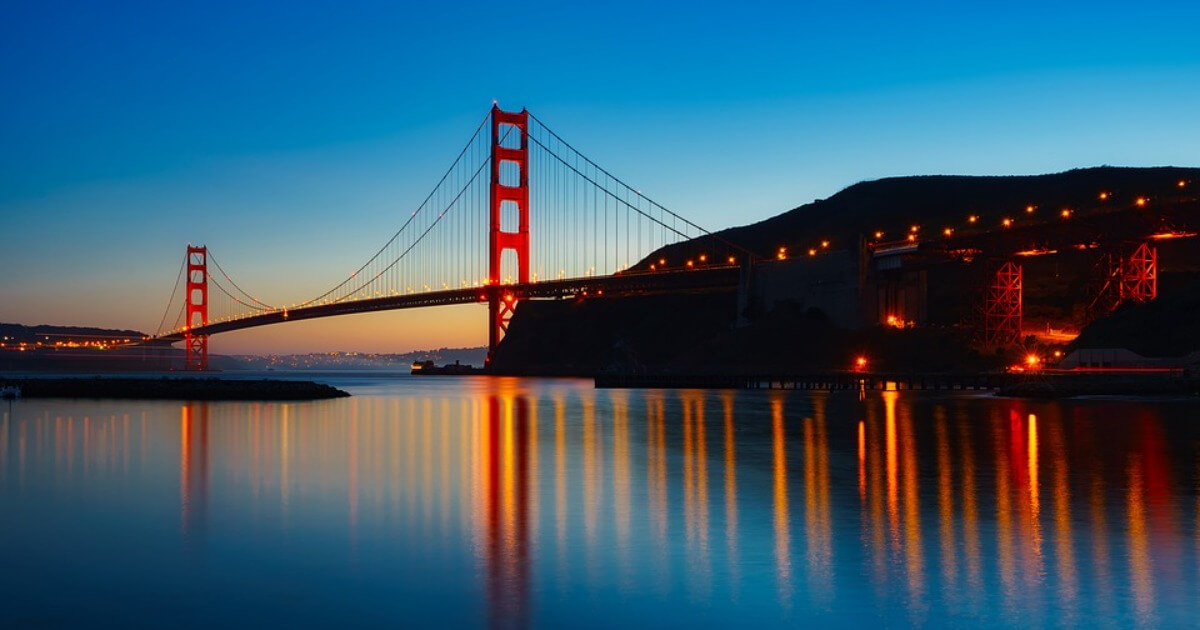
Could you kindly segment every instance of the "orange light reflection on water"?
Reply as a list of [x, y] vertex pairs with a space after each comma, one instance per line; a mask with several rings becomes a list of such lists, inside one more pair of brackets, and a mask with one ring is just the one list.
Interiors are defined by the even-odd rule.
[[573, 582], [613, 585], [625, 594], [653, 587], [705, 601], [753, 599], [751, 587], [775, 582], [780, 606], [838, 607], [861, 574], [878, 597], [899, 603], [911, 624], [933, 622], [947, 609], [966, 618], [986, 610], [1043, 623], [1085, 624], [1095, 616], [1153, 625], [1163, 623], [1164, 598], [1178, 598], [1181, 580], [1199, 578], [1189, 560], [1200, 556], [1200, 500], [1189, 494], [1200, 470], [1171, 468], [1171, 435], [1152, 411], [1111, 429], [1117, 437], [1096, 433], [1093, 407], [1010, 401], [932, 400], [893, 390], [869, 396], [772, 392], [761, 396], [728, 392], [556, 389], [539, 398], [511, 383], [458, 398], [441, 393], [405, 401], [365, 398], [324, 404], [196, 403], [170, 407], [166, 417], [110, 410], [0, 417], [0, 484], [13, 489], [39, 464], [56, 479], [87, 481], [138, 474], [164, 444], [178, 457], [159, 481], [178, 493], [179, 535], [195, 550], [205, 545], [210, 510], [244, 507], [245, 526], [262, 528], [280, 519], [298, 526], [315, 504], [329, 513], [349, 557], [358, 561], [380, 530], [413, 537], [434, 550], [459, 545], [477, 566], [493, 621], [520, 624], [535, 614], [531, 593], [570, 589]]

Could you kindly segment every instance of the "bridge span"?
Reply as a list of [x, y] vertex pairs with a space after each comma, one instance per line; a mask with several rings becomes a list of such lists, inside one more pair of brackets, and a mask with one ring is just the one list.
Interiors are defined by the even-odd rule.
[[366, 262], [322, 294], [288, 305], [269, 302], [245, 291], [217, 261], [209, 247], [188, 245], [171, 297], [155, 334], [141, 343], [158, 344], [185, 343], [187, 369], [207, 370], [209, 335], [286, 322], [359, 313], [460, 304], [487, 304], [489, 360], [506, 332], [518, 304], [527, 300], [706, 292], [736, 292], [740, 321], [785, 300], [821, 310], [845, 326], [922, 324], [926, 319], [929, 269], [962, 264], [987, 267], [983, 285], [956, 289], [964, 296], [979, 294], [978, 322], [984, 346], [1020, 344], [1024, 330], [1024, 259], [1076, 250], [1103, 252], [1104, 262], [1096, 280], [1094, 304], [1107, 311], [1121, 303], [1156, 299], [1159, 242], [1195, 236], [1200, 230], [1200, 202], [1191, 179], [1181, 179], [1156, 195], [1120, 199], [1102, 190], [1090, 205], [1039, 210], [1033, 204], [1002, 218], [963, 213], [961, 224], [930, 229], [914, 224], [906, 230], [873, 231], [869, 226], [852, 226], [836, 239], [822, 238], [796, 251], [791, 234], [778, 234], [781, 244], [775, 251], [754, 251], [722, 233], [713, 233], [659, 204], [597, 164], [527, 111], [507, 112], [494, 105], [433, 189]]

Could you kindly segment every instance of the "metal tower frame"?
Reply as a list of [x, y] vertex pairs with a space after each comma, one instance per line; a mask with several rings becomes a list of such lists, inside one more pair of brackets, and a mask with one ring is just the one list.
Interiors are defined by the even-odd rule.
[[[487, 363], [491, 362], [496, 348], [507, 330], [519, 298], [502, 288], [502, 254], [507, 250], [514, 251], [517, 258], [518, 272], [517, 283], [529, 283], [529, 247], [530, 243], [528, 147], [528, 112], [524, 109], [520, 112], [504, 112], [494, 104], [491, 116], [491, 170], [489, 248], [489, 341]], [[505, 231], [502, 226], [502, 215], [505, 208], [514, 206], [517, 214], [517, 231]], [[503, 184], [501, 180], [502, 166], [507, 163], [514, 165], [519, 170], [516, 186]], [[519, 148], [505, 147], [501, 142], [514, 130], [519, 131]], [[501, 126], [511, 126], [505, 134], [501, 134]]]
[[192, 329], [208, 325], [208, 299], [207, 246], [193, 246], [188, 244], [186, 256], [186, 272], [187, 276], [185, 304], [186, 314], [184, 339], [186, 352], [185, 370], [208, 371], [208, 335], [192, 335]]
[[1139, 243], [1128, 256], [1120, 256], [1120, 268], [1119, 296], [1120, 302], [1131, 301], [1139, 303], [1150, 301], [1157, 297], [1157, 247], [1146, 243]]
[[1012, 261], [1006, 261], [997, 268], [985, 293], [984, 312], [984, 346], [1006, 346], [1019, 343], [1022, 337], [1023, 281], [1023, 267]]

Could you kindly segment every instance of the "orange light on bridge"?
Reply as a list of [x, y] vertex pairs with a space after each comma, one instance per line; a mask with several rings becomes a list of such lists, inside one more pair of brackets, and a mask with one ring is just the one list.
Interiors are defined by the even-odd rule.
[[694, 261], [692, 260], [687, 260], [686, 262], [686, 266], [689, 268], [693, 268], [694, 266]]
[[822, 240], [824, 241], [821, 241], [821, 248], [828, 248], [830, 245], [830, 241], [826, 240]]
[[1135, 200], [1135, 204], [1139, 207], [1145, 207], [1147, 204], [1147, 199], [1144, 197], [1139, 197]]
[[787, 249], [786, 247], [779, 247], [777, 254], [777, 259], [782, 260], [786, 259]]
[[1098, 198], [1099, 196], [1099, 200], [1103, 201], [1107, 200], [1110, 196], [1108, 192], [1100, 192]]
[[732, 256], [728, 256], [728, 263], [731, 264], [735, 264], [736, 262], [736, 257]]
[[916, 233], [919, 231], [920, 227], [919, 225], [913, 225], [909, 228], [911, 233]]
[[1002, 223], [1003, 227], [1007, 228], [1012, 226], [1013, 221], [1009, 218], [1003, 218]]
[[1063, 219], [1067, 219], [1071, 217], [1073, 212], [1069, 209], [1063, 209], [1060, 214]]
[[868, 359], [864, 356], [858, 356], [855, 360], [855, 368], [860, 371], [865, 370], [868, 364]]
[[504, 296], [504, 300], [509, 303], [512, 303], [515, 299], [513, 294], [509, 293]]
[[707, 261], [707, 255], [702, 253], [699, 257], [699, 261], [703, 263]]
[[897, 328], [905, 328], [905, 323], [902, 319], [895, 315], [888, 315], [886, 318], [886, 325], [890, 327]]
[[1032, 214], [1036, 210], [1036, 206], [1034, 205], [1027, 205], [1025, 209], [1026, 213], [1028, 214]]
[[665, 258], [660, 258], [658, 262], [659, 265], [661, 266], [665, 266], [666, 262]]
[[1041, 363], [1041, 359], [1038, 355], [1034, 354], [1030, 354], [1026, 356], [1025, 361], [1026, 367], [1029, 369], [1036, 369]]
[[916, 240], [916, 235], [914, 234], [909, 234], [907, 238], [907, 240], [911, 242], [915, 242]]
[[874, 234], [876, 239], [880, 239], [884, 236], [884, 232], [882, 231], [876, 231]]
[[970, 215], [967, 219], [970, 224], [975, 224], [978, 220], [978, 216], [976, 215]]
[[808, 251], [808, 255], [811, 257], [816, 255], [818, 251], [814, 248], [810, 248]]
[[1184, 180], [1179, 180], [1177, 184], [1179, 188], [1184, 188], [1187, 184], [1188, 183]]
[[945, 227], [947, 228], [944, 228], [943, 233], [946, 237], [950, 237], [953, 233], [953, 229], [949, 227]]
[[656, 271], [657, 267], [656, 265], [652, 263], [649, 268], [650, 268], [651, 271]]

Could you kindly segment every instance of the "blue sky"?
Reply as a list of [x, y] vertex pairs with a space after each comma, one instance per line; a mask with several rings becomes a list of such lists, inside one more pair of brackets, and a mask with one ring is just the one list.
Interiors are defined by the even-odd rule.
[[[893, 175], [1042, 173], [1095, 165], [1200, 165], [1200, 51], [1195, 35], [1200, 9], [1192, 3], [947, 3], [469, 3], [23, 3], [6, 5], [0, 32], [0, 212], [6, 237], [0, 256], [0, 321], [153, 328], [158, 322], [186, 242], [208, 243], [240, 284], [270, 301], [290, 302], [321, 292], [366, 258], [426, 194], [493, 100], [509, 109], [527, 107], [603, 165], [680, 213], [711, 229], [758, 220], [863, 180]], [[293, 324], [214, 338], [216, 351], [389, 350], [480, 343], [486, 338], [482, 309], [464, 307]]]

